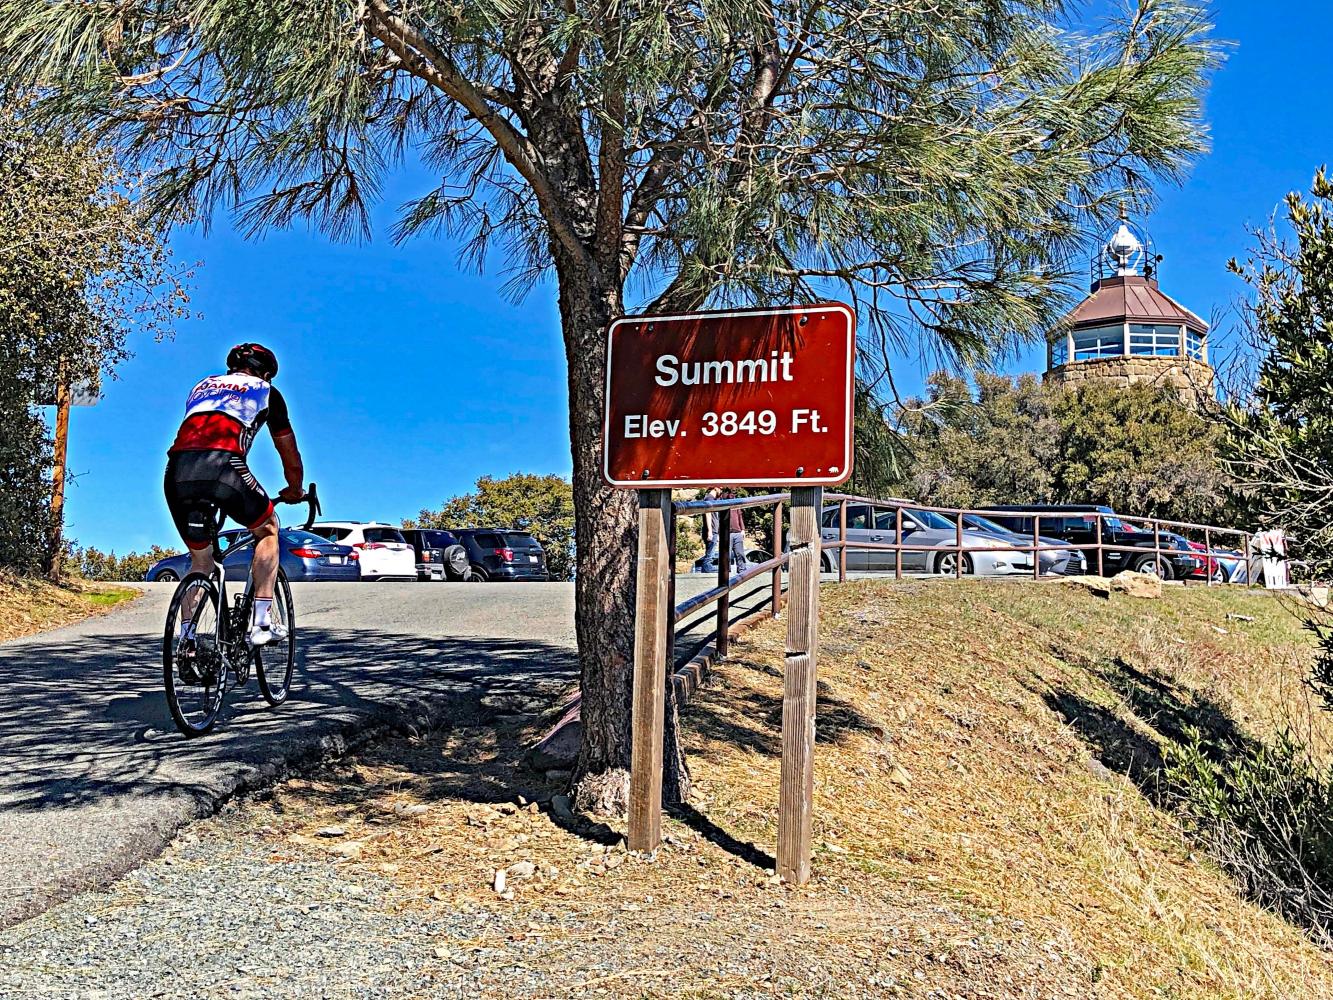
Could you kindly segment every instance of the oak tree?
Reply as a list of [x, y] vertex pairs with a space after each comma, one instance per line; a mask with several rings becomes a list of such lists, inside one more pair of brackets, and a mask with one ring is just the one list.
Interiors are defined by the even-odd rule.
[[154, 336], [166, 333], [185, 307], [184, 273], [173, 264], [160, 225], [138, 209], [134, 199], [136, 180], [119, 166], [108, 148], [63, 139], [39, 124], [32, 101], [24, 95], [0, 104], [0, 566], [32, 572], [50, 559], [59, 526], [51, 524], [51, 453], [49, 432], [36, 407], [53, 401], [57, 377], [93, 389], [127, 353], [127, 337], [133, 332]]

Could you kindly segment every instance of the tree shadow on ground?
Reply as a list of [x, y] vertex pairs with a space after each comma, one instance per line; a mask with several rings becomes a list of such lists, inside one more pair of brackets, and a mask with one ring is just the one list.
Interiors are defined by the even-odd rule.
[[107, 634], [0, 649], [0, 694], [9, 708], [0, 717], [0, 805], [9, 812], [75, 809], [124, 801], [184, 797], [206, 811], [222, 796], [272, 779], [284, 765], [333, 751], [369, 727], [399, 729], [522, 720], [526, 713], [549, 704], [577, 678], [576, 657], [567, 647], [537, 642], [474, 637], [463, 640], [417, 638], [369, 629], [304, 629], [290, 701], [274, 710], [259, 697], [254, 680], [230, 695], [214, 732], [188, 741], [173, 729], [162, 690], [160, 640]]
[[[682, 713], [682, 724], [691, 735], [705, 743], [735, 748], [762, 757], [778, 760], [781, 756], [782, 693], [769, 693], [735, 684], [725, 697], [697, 697]], [[820, 680], [817, 686], [816, 725], [816, 744], [840, 745], [858, 733], [886, 743], [889, 739], [886, 725], [860, 711], [856, 706], [833, 695], [828, 684]], [[766, 870], [775, 866], [773, 857], [754, 843], [741, 840], [689, 804], [671, 808], [672, 814], [701, 836], [738, 858]], [[750, 671], [780, 678], [781, 672], [769, 665], [739, 658], [726, 661], [731, 671]], [[716, 756], [707, 750], [694, 750], [690, 759], [717, 760]], [[728, 683], [727, 678], [717, 678], [713, 683]]]
[[[781, 754], [782, 696], [749, 688], [729, 690], [726, 706], [717, 698], [698, 698], [684, 710], [683, 721], [687, 728], [710, 742], [739, 747], [761, 756], [779, 758]], [[817, 682], [816, 725], [816, 744], [840, 745], [853, 734], [863, 734], [879, 740], [888, 740], [888, 733], [884, 723], [867, 715], [854, 705], [835, 696], [826, 682]], [[727, 662], [729, 667], [766, 673], [777, 673], [765, 666], [738, 659]]]
[[1224, 706], [1195, 690], [1176, 684], [1160, 673], [1142, 669], [1119, 657], [1099, 661], [1064, 649], [1056, 654], [1105, 682], [1120, 699], [1133, 720], [1067, 686], [1044, 690], [1041, 697], [1080, 736], [1104, 767], [1128, 777], [1150, 801], [1161, 806], [1165, 801], [1163, 740], [1179, 746], [1192, 744], [1197, 733], [1202, 754], [1219, 763], [1234, 755], [1254, 750], [1259, 743], [1243, 731]]

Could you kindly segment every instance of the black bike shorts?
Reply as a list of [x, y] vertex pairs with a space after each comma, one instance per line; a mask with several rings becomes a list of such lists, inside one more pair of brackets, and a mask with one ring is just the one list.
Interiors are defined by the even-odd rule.
[[268, 520], [274, 510], [272, 501], [249, 469], [243, 455], [224, 450], [178, 451], [169, 455], [164, 482], [166, 500], [177, 530], [188, 547], [197, 550], [209, 547], [212, 541], [210, 515], [213, 510], [220, 510], [233, 520], [251, 530]]

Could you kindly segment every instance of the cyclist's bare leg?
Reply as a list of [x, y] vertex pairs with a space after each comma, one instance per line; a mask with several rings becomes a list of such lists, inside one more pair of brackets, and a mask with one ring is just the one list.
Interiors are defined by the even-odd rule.
[[254, 583], [254, 597], [259, 600], [273, 598], [276, 576], [279, 564], [278, 523], [276, 516], [271, 516], [267, 521], [252, 529], [256, 540], [252, 566], [252, 576]]
[[[191, 563], [191, 571], [211, 576], [215, 566], [212, 546], [199, 549], [189, 548]], [[202, 597], [202, 592], [197, 588], [192, 588], [184, 596], [182, 603], [182, 622], [192, 621], [199, 602]]]

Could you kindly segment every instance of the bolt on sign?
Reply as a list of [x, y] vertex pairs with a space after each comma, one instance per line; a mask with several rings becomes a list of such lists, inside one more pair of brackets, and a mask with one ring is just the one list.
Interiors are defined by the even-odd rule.
[[604, 477], [610, 485], [631, 488], [671, 488], [717, 484], [837, 485], [850, 478], [853, 453], [853, 387], [855, 314], [839, 302], [769, 309], [621, 318], [608, 331], [607, 384], [604, 430]]

